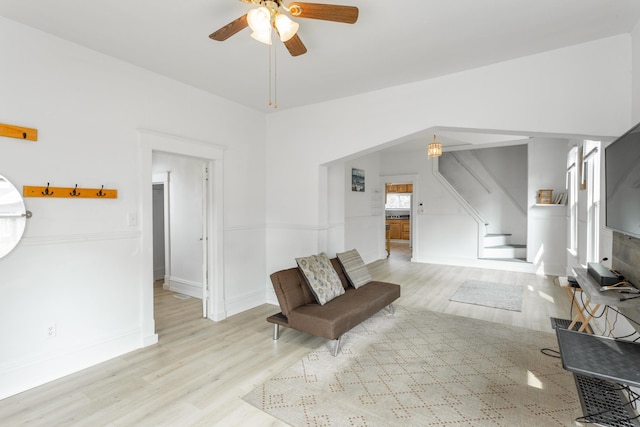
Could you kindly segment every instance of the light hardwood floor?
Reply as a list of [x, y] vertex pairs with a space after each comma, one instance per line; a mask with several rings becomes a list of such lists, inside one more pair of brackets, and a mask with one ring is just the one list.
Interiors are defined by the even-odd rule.
[[[135, 351], [72, 375], [0, 401], [0, 425], [5, 426], [160, 426], [283, 426], [287, 425], [244, 402], [241, 397], [315, 348], [327, 344], [326, 340], [287, 329], [282, 330], [280, 341], [274, 342], [271, 337], [272, 329], [264, 318], [279, 311], [277, 306], [266, 304], [216, 323], [201, 318], [199, 299], [179, 299], [172, 293], [156, 286], [155, 311], [159, 344]], [[393, 244], [390, 257], [371, 264], [370, 268], [373, 278], [401, 284], [403, 294], [396, 304], [414, 308], [425, 309], [551, 332], [549, 317], [568, 318], [569, 302], [563, 291], [553, 283], [552, 277], [483, 269], [411, 263], [407, 244]], [[522, 284], [526, 287], [522, 313], [452, 302], [448, 299], [466, 279]]]

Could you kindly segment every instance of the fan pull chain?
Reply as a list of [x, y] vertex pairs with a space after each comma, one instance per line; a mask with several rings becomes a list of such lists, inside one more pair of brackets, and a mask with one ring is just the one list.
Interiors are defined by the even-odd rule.
[[272, 95], [272, 89], [271, 85], [272, 79], [272, 59], [271, 61], [272, 53], [272, 45], [269, 45], [268, 48], [268, 105], [271, 106], [272, 104], [271, 93]]
[[273, 48], [274, 55], [273, 53], [274, 63], [274, 72], [273, 83], [274, 87], [273, 91], [274, 97], [274, 108], [276, 109], [278, 108], [277, 99], [277, 48]]
[[[277, 49], [270, 45], [269, 44], [268, 51], [269, 56], [268, 61], [269, 66], [268, 79], [269, 79], [268, 86], [269, 95], [268, 96], [268, 105], [274, 108], [278, 108], [277, 99]], [[273, 96], [273, 103], [272, 100], [272, 94]]]

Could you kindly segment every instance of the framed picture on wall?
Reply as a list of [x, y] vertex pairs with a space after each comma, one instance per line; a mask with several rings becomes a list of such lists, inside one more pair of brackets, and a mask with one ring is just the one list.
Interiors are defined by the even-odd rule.
[[359, 192], [365, 192], [365, 171], [360, 169], [352, 168], [352, 191]]

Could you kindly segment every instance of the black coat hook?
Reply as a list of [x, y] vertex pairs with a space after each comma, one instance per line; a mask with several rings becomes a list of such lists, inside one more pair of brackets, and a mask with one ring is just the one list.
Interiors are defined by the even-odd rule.
[[49, 183], [48, 181], [47, 186], [43, 192], [42, 193], [43, 196], [52, 196], [54, 194], [52, 190], [51, 192], [49, 189]]
[[102, 185], [100, 190], [97, 192], [97, 196], [100, 197], [105, 197], [106, 195], [107, 194], [103, 192], [104, 185]]
[[68, 193], [73, 197], [77, 197], [81, 195], [79, 194], [81, 193], [77, 192], [77, 185], [76, 183], [75, 187], [72, 192]]

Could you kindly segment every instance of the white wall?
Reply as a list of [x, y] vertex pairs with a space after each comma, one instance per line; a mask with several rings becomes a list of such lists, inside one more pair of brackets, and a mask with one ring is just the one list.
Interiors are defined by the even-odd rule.
[[[365, 153], [395, 139], [437, 126], [553, 133], [600, 135], [615, 135], [627, 128], [630, 99], [630, 36], [618, 36], [442, 77], [301, 108], [283, 111], [267, 116], [267, 248], [267, 272], [293, 265], [293, 257], [310, 251], [324, 250], [320, 236], [326, 236], [326, 226], [319, 221], [321, 212], [329, 209], [319, 203], [327, 197], [320, 194], [322, 175], [319, 171], [319, 165], [361, 152]], [[418, 218], [421, 233], [428, 237], [436, 236], [441, 227], [473, 228], [465, 215], [457, 219], [449, 195], [426, 183], [416, 197], [416, 202], [427, 201], [438, 208]], [[477, 248], [470, 245], [454, 249], [464, 257], [474, 256]], [[426, 259], [430, 252], [453, 249], [435, 245], [419, 255]], [[424, 170], [430, 168], [429, 161], [418, 166]]]
[[554, 194], [567, 191], [566, 184], [567, 139], [551, 139], [537, 138], [528, 145], [528, 165], [529, 173], [527, 206], [528, 210], [528, 235], [527, 260], [535, 265], [537, 272], [546, 274], [563, 275], [566, 270], [567, 224], [566, 218], [567, 212], [567, 205], [536, 206], [538, 189], [552, 189]]
[[632, 97], [631, 114], [629, 128], [634, 124], [640, 122], [640, 21], [635, 27], [631, 35], [632, 39], [632, 43], [631, 47], [632, 51], [632, 62], [631, 66], [632, 82]]
[[[151, 281], [146, 282], [141, 236], [146, 216], [140, 194], [141, 188], [151, 183], [151, 176], [141, 176], [138, 128], [151, 129], [224, 146], [224, 301], [228, 315], [264, 301], [265, 250], [264, 145], [266, 126], [264, 115], [206, 93], [2, 18], [0, 18], [0, 50], [6, 59], [0, 69], [0, 115], [3, 123], [38, 128], [39, 140], [33, 143], [4, 137], [0, 143], [0, 171], [19, 188], [26, 185], [101, 187], [118, 189], [117, 200], [27, 198], [24, 203], [34, 216], [28, 221], [24, 239], [10, 255], [0, 260], [0, 291], [3, 295], [0, 316], [0, 391], [1, 398], [154, 342], [153, 318], [143, 316], [145, 306], [152, 305]], [[47, 338], [47, 326], [56, 323], [57, 337]]]
[[[342, 183], [345, 187], [345, 250], [357, 249], [366, 264], [383, 257], [385, 218], [384, 217], [384, 184], [380, 179], [380, 156], [377, 152], [351, 161], [344, 162], [346, 180]], [[352, 168], [360, 169], [365, 171], [365, 192], [360, 192], [351, 191], [351, 176]]]

